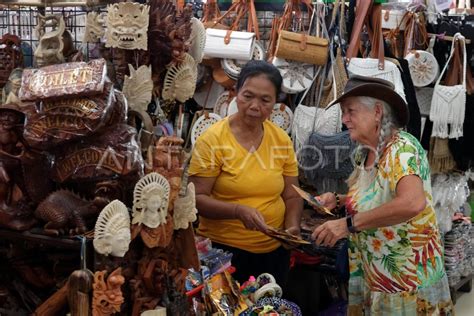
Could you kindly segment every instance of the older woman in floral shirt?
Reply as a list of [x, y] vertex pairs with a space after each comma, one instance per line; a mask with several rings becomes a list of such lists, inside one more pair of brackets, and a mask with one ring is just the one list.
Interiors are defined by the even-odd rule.
[[401, 130], [408, 120], [408, 111], [405, 101], [394, 90], [392, 84], [384, 80], [356, 76], [349, 79], [343, 95], [331, 104], [341, 103], [343, 122], [349, 130], [351, 139], [360, 145], [355, 159], [358, 164], [348, 181], [349, 191], [347, 195], [326, 192], [317, 198], [329, 208], [336, 208], [345, 203], [348, 217], [326, 222], [312, 233], [317, 244], [332, 246], [340, 239], [348, 236], [350, 270], [348, 315], [450, 315], [454, 313], [444, 266], [443, 248], [432, 202], [429, 166], [425, 151], [415, 137]]

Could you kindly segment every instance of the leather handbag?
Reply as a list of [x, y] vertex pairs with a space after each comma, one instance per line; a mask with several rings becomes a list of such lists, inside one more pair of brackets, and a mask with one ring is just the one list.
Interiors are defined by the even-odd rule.
[[[204, 58], [224, 58], [244, 60], [248, 60], [252, 59], [255, 43], [255, 38], [260, 39], [255, 7], [253, 0], [238, 0], [233, 3], [227, 12], [212, 23], [211, 27], [206, 29], [206, 41], [204, 49]], [[225, 18], [231, 14], [235, 12], [236, 16], [229, 30], [214, 28]], [[241, 19], [248, 14], [247, 32], [238, 31]]]
[[206, 42], [204, 50], [204, 56], [207, 58], [225, 58], [243, 60], [250, 60], [253, 54], [255, 43], [255, 34], [250, 32], [244, 32], [234, 31], [230, 33], [226, 30], [208, 28], [206, 31]]

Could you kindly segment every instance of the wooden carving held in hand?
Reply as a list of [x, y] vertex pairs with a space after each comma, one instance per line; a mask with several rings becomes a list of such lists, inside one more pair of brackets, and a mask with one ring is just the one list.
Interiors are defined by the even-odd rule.
[[95, 273], [94, 278], [93, 290], [92, 315], [95, 316], [100, 316], [111, 315], [120, 312], [121, 304], [125, 301], [120, 287], [125, 283], [125, 278], [120, 274], [122, 273], [121, 268], [117, 268], [106, 278], [107, 271], [99, 271]]

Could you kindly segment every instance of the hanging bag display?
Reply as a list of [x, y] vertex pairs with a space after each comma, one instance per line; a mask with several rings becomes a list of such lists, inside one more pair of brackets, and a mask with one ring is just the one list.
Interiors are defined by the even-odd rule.
[[[466, 97], [466, 79], [467, 57], [465, 43], [465, 38], [459, 33], [455, 33], [450, 55], [434, 87], [432, 102], [430, 112], [430, 120], [433, 122], [432, 137], [448, 138], [458, 138], [463, 136], [463, 127], [465, 115]], [[463, 62], [461, 71], [463, 75], [461, 83], [450, 86], [440, 84], [441, 79], [446, 71], [451, 60], [455, 54], [456, 40], [460, 45], [459, 49], [462, 49], [463, 55]]]
[[[349, 47], [347, 51], [346, 58], [348, 62], [347, 69], [350, 74], [383, 79], [388, 81], [394, 84], [396, 92], [405, 99], [404, 87], [400, 71], [394, 63], [385, 59], [384, 54], [383, 37], [381, 25], [381, 6], [377, 4], [372, 5], [371, 1], [358, 1], [356, 9], [357, 13], [355, 18]], [[364, 24], [366, 24], [371, 44], [370, 58], [357, 58], [360, 42], [360, 37]]]

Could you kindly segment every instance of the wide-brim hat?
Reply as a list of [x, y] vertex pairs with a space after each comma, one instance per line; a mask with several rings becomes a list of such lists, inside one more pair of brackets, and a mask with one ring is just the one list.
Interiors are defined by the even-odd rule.
[[336, 104], [340, 103], [347, 98], [361, 96], [372, 97], [386, 102], [392, 109], [393, 114], [396, 119], [395, 124], [399, 127], [403, 127], [408, 123], [409, 115], [407, 104], [403, 98], [395, 91], [394, 86], [391, 82], [382, 79], [355, 75], [350, 75], [345, 87], [343, 94], [329, 104], [326, 108], [327, 109]]

